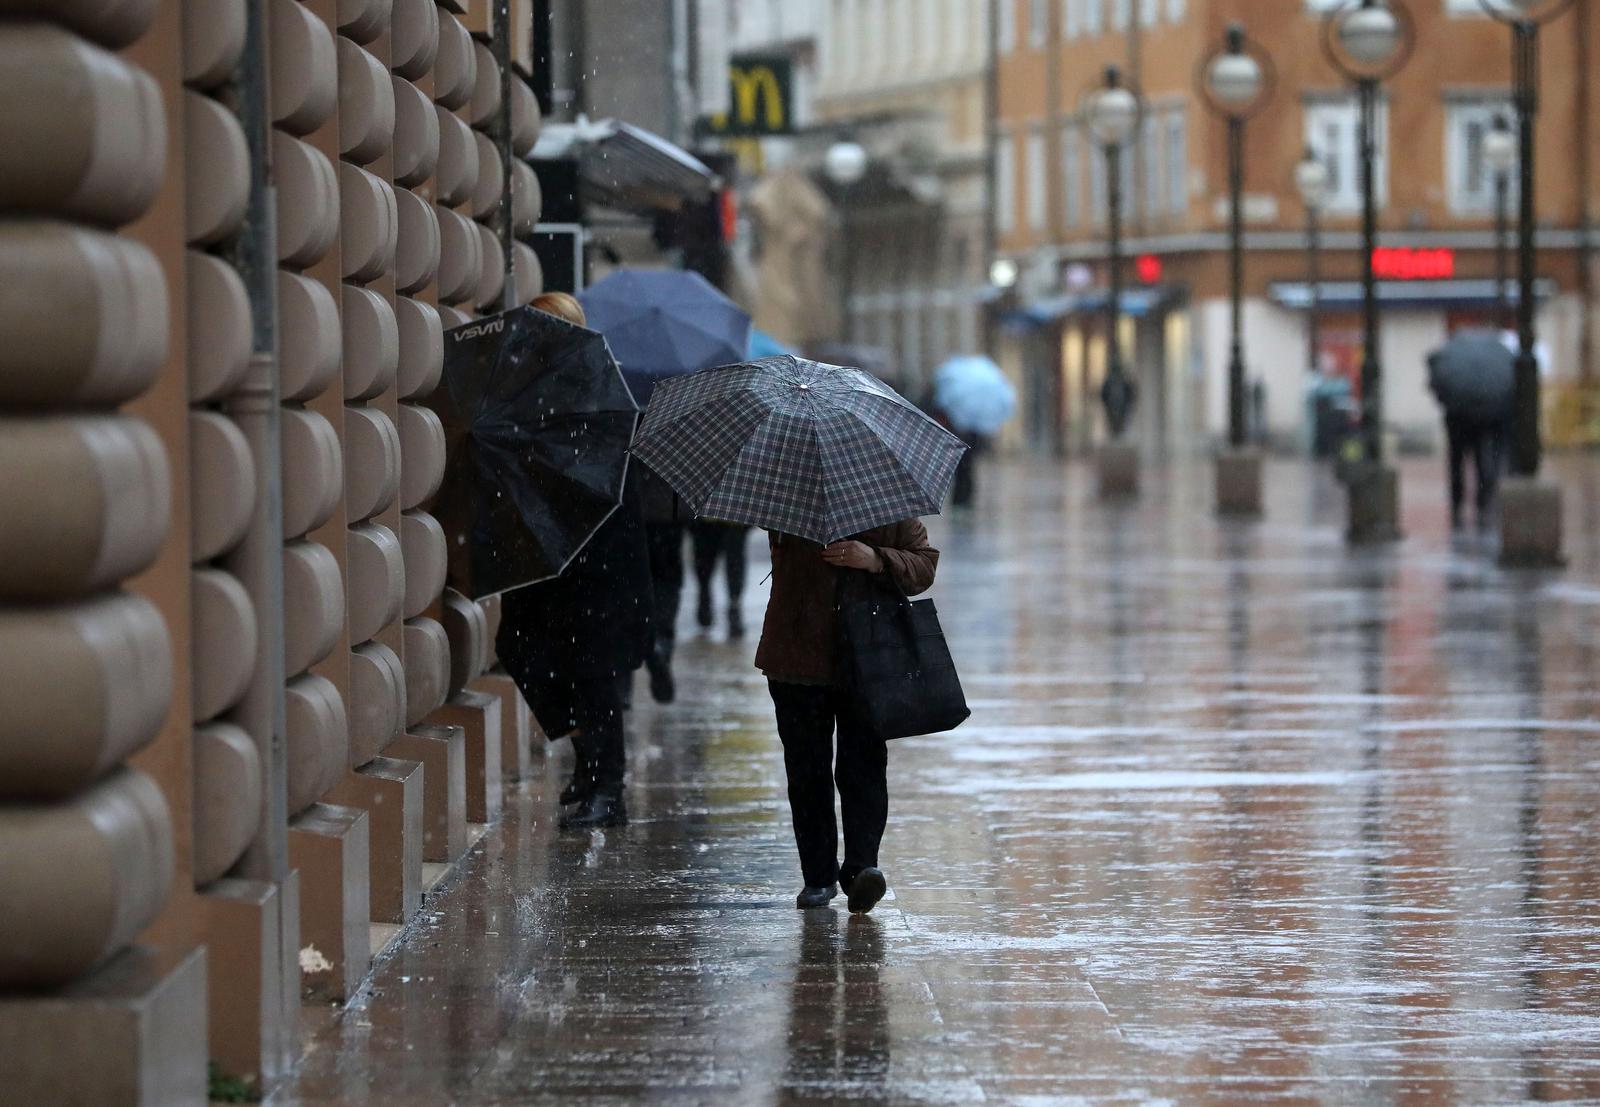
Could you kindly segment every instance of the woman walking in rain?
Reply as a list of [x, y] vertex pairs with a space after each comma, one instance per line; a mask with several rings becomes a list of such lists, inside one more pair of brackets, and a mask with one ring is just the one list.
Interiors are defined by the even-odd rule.
[[[886, 879], [879, 866], [879, 847], [888, 821], [887, 742], [874, 732], [841, 675], [837, 654], [839, 601], [860, 588], [884, 587], [868, 578], [886, 576], [909, 596], [923, 592], [933, 584], [939, 558], [922, 523], [913, 519], [873, 529], [827, 546], [781, 534], [771, 535], [772, 587], [755, 664], [767, 676], [784, 754], [790, 806], [804, 883], [795, 905], [801, 909], [826, 906], [843, 888], [852, 912], [869, 912], [886, 892]], [[843, 826], [844, 854], [840, 864], [834, 802], [837, 787]]]

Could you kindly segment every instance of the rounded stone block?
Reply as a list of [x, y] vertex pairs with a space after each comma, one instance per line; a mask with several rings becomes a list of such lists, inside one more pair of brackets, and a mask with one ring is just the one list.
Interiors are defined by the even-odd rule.
[[341, 36], [338, 42], [338, 98], [340, 149], [343, 156], [362, 166], [372, 162], [391, 146], [394, 138], [396, 105], [392, 77], [368, 50]]
[[148, 74], [61, 28], [45, 23], [8, 23], [0, 40], [0, 121], [0, 209], [64, 216], [107, 225], [126, 224], [145, 212], [159, 191], [167, 157], [165, 113], [158, 85]]
[[230, 417], [213, 411], [193, 410], [189, 414], [190, 472], [191, 558], [196, 562], [208, 561], [234, 548], [243, 537], [250, 522], [255, 500], [255, 467], [248, 441]]
[[475, 86], [477, 57], [471, 36], [457, 18], [441, 5], [437, 10], [439, 29], [439, 44], [434, 66], [434, 100], [447, 109], [456, 110], [469, 102]]
[[336, 429], [318, 413], [286, 407], [281, 413], [283, 528], [286, 541], [300, 537], [324, 524], [337, 508], [343, 485], [341, 444]]
[[499, 238], [489, 226], [478, 222], [476, 227], [480, 241], [480, 274], [472, 301], [482, 311], [499, 310], [505, 282], [505, 259]]
[[141, 420], [115, 415], [0, 418], [0, 548], [0, 595], [33, 600], [75, 596], [111, 585], [148, 567], [158, 553], [170, 519], [170, 486], [166, 455], [158, 435]]
[[144, 597], [113, 592], [68, 605], [0, 607], [0, 800], [65, 797], [84, 787], [154, 738], [165, 719], [173, 685], [172, 645], [161, 613]]
[[542, 213], [542, 189], [536, 173], [532, 167], [521, 161], [513, 163], [513, 210], [514, 234], [518, 237], [527, 237], [533, 233]]
[[228, 396], [237, 388], [248, 370], [252, 343], [251, 304], [243, 281], [230, 264], [209, 254], [191, 250], [186, 255], [188, 337], [187, 342], [190, 399], [194, 402], [208, 402]]
[[437, 202], [446, 206], [454, 206], [466, 200], [476, 185], [478, 168], [477, 150], [472, 130], [454, 114], [440, 107], [435, 108], [439, 131], [439, 152], [435, 175], [435, 189]]
[[479, 674], [486, 649], [486, 620], [479, 605], [453, 590], [446, 590], [443, 595], [441, 621], [448, 638], [450, 650], [450, 672], [448, 696], [454, 696]]
[[73, 981], [126, 946], [156, 917], [171, 890], [176, 869], [171, 818], [159, 786], [143, 773], [120, 768], [94, 786], [63, 802], [0, 805], [0, 878], [7, 890], [5, 907], [0, 910], [0, 989], [43, 988]]
[[[237, 67], [243, 52], [246, 36], [246, 5], [244, 0], [185, 0], [183, 7], [183, 53], [184, 79], [191, 86], [204, 89], [212, 88], [226, 81]], [[154, 0], [147, 5], [154, 8]]]
[[449, 672], [449, 641], [441, 625], [430, 618], [414, 618], [407, 621], [404, 628], [404, 651], [405, 683], [407, 702], [406, 725], [417, 725], [445, 702], [448, 692]]
[[280, 357], [280, 383], [283, 399], [290, 401], [305, 401], [320, 395], [328, 388], [340, 368], [342, 352], [342, 331], [339, 308], [332, 294], [321, 281], [280, 269], [277, 274]]
[[344, 628], [345, 602], [343, 583], [338, 562], [330, 550], [316, 542], [298, 541], [286, 544], [283, 557], [284, 595], [285, 670], [290, 676], [306, 671], [333, 651]]
[[323, 796], [343, 777], [348, 765], [349, 737], [347, 716], [344, 702], [333, 684], [321, 676], [306, 674], [289, 681], [286, 686], [286, 726], [285, 730], [287, 805], [290, 816], [300, 813]]
[[242, 584], [228, 572], [210, 568], [194, 570], [191, 589], [193, 634], [191, 656], [193, 716], [197, 722], [209, 721], [235, 705], [244, 694], [256, 661], [257, 624], [253, 605]]
[[440, 142], [440, 125], [437, 110], [424, 93], [407, 79], [396, 76], [391, 79], [395, 104], [395, 126], [393, 156], [393, 177], [396, 184], [403, 187], [416, 187], [432, 176], [438, 163]]
[[249, 154], [243, 130], [234, 115], [221, 104], [200, 93], [190, 91], [184, 93], [186, 236], [191, 244], [214, 244], [236, 232], [243, 219], [249, 195]]
[[398, 293], [410, 293], [421, 290], [431, 282], [437, 272], [440, 248], [438, 219], [431, 203], [416, 193], [402, 189], [395, 193], [398, 212], [398, 233], [395, 266], [395, 280]]
[[353, 524], [367, 519], [385, 510], [394, 503], [399, 490], [400, 458], [399, 436], [394, 425], [381, 410], [363, 406], [346, 407], [344, 441], [346, 450], [345, 495], [348, 519]]
[[441, 248], [440, 264], [437, 276], [437, 293], [441, 302], [451, 304], [470, 300], [476, 295], [482, 276], [482, 241], [478, 225], [457, 213], [436, 205], [440, 228]]
[[[53, 20], [107, 47], [120, 48], [131, 44], [147, 30], [159, 5], [157, 0], [5, 0], [0, 9], [9, 17], [28, 17]], [[208, 6], [215, 0], [205, 0]]]
[[516, 301], [518, 306], [525, 306], [544, 291], [544, 277], [541, 263], [535, 251], [528, 244], [519, 241], [513, 243], [512, 258], [516, 284]]
[[398, 230], [398, 215], [394, 190], [385, 180], [349, 162], [341, 162], [338, 169], [342, 236], [342, 276], [365, 284], [389, 272], [394, 262]]
[[434, 0], [393, 0], [390, 34], [393, 70], [402, 76], [413, 80], [427, 73], [433, 66], [439, 46], [439, 25]]
[[159, 261], [141, 244], [115, 235], [52, 221], [18, 221], [0, 225], [0, 333], [0, 404], [16, 406], [113, 405], [129, 400], [149, 387], [167, 358], [169, 313], [166, 282]]
[[405, 722], [406, 691], [404, 670], [399, 658], [389, 647], [377, 642], [368, 642], [351, 650], [350, 741], [350, 768], [358, 767], [372, 760], [398, 735]]
[[332, 162], [315, 148], [281, 131], [274, 130], [271, 141], [276, 181], [276, 213], [279, 261], [300, 268], [314, 264], [328, 252], [340, 232], [339, 206], [340, 198], [339, 181]]
[[395, 306], [399, 337], [399, 366], [397, 376], [397, 391], [400, 399], [421, 398], [431, 394], [441, 380], [443, 361], [443, 329], [439, 311], [428, 303], [402, 296], [397, 298]]
[[514, 75], [512, 81], [512, 149], [517, 158], [525, 158], [531, 154], [538, 140], [542, 127], [542, 116], [536, 95], [529, 85]]
[[392, 12], [392, 0], [338, 0], [335, 19], [342, 34], [356, 42], [366, 44], [375, 40], [389, 22]]
[[413, 510], [436, 495], [443, 480], [446, 458], [446, 438], [441, 419], [432, 409], [414, 404], [400, 404], [397, 409], [402, 452], [402, 479], [400, 502], [401, 510]]
[[399, 334], [396, 316], [386, 297], [370, 289], [345, 283], [341, 289], [344, 322], [342, 336], [345, 400], [367, 400], [382, 393], [394, 384], [399, 358]]
[[499, 209], [503, 191], [503, 162], [495, 143], [489, 136], [480, 131], [472, 131], [478, 161], [478, 166], [476, 183], [468, 199], [468, 213], [475, 219], [481, 220], [489, 218]]
[[475, 79], [466, 114], [468, 122], [475, 127], [486, 126], [500, 108], [500, 70], [490, 46], [475, 39], [473, 45], [476, 54]]
[[444, 328], [446, 332], [455, 327], [465, 325], [473, 321], [473, 316], [467, 312], [456, 307], [441, 303], [437, 308]]
[[400, 541], [387, 527], [369, 523], [350, 527], [347, 540], [346, 576], [348, 624], [351, 641], [359, 643], [375, 638], [382, 629], [400, 618], [404, 598], [405, 568]]
[[230, 723], [216, 722], [194, 729], [193, 879], [196, 887], [202, 887], [223, 876], [238, 861], [253, 838], [259, 824], [263, 783], [259, 753], [246, 731]]
[[424, 512], [404, 513], [401, 518], [401, 540], [405, 566], [405, 593], [403, 613], [407, 619], [419, 615], [442, 594], [445, 584], [447, 561], [445, 536], [441, 526], [434, 517]]
[[293, 134], [305, 135], [317, 130], [331, 118], [338, 103], [340, 72], [335, 37], [321, 18], [298, 0], [269, 0], [270, 109], [274, 123]]

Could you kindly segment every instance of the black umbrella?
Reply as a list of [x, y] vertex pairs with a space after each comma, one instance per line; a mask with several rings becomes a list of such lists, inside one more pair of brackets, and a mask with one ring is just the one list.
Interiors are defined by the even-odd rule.
[[639, 412], [601, 335], [526, 306], [446, 331], [443, 384], [428, 401], [445, 424], [447, 443], [446, 478], [432, 509], [447, 534], [450, 586], [475, 599], [558, 575], [621, 502], [630, 445]]
[[1514, 357], [1493, 331], [1463, 329], [1428, 357], [1430, 386], [1447, 414], [1457, 418], [1491, 423], [1510, 419], [1514, 388]]

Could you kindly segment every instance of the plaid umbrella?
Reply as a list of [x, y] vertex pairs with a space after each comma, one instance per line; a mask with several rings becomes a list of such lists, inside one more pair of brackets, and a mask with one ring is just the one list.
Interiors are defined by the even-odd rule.
[[703, 371], [659, 384], [632, 449], [635, 456], [671, 485], [697, 515], [757, 526], [825, 543], [891, 522], [939, 512], [965, 445], [886, 385], [862, 371], [783, 355]]

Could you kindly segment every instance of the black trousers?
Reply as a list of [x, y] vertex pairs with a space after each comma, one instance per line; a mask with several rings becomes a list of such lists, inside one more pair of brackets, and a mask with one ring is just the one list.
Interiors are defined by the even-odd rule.
[[736, 602], [742, 594], [746, 580], [748, 527], [726, 523], [698, 521], [691, 525], [694, 569], [701, 594], [708, 593], [719, 557], [725, 559], [729, 599]]
[[[871, 731], [849, 698], [833, 688], [768, 681], [784, 755], [794, 832], [806, 886], [823, 887], [851, 877], [865, 867], [877, 867], [879, 847], [887, 822], [887, 744]], [[844, 863], [838, 863], [838, 833], [834, 803], [834, 790], [838, 791], [844, 838]]]
[[675, 631], [684, 577], [683, 540], [685, 524], [674, 522], [646, 524], [646, 536], [652, 582], [654, 587], [653, 625], [655, 640], [659, 643], [672, 644], [675, 640]]
[[1499, 423], [1466, 420], [1447, 416], [1445, 422], [1448, 444], [1448, 460], [1452, 519], [1459, 520], [1465, 500], [1465, 471], [1467, 459], [1472, 458], [1476, 479], [1476, 507], [1480, 520], [1493, 504], [1502, 467], [1505, 427]]
[[507, 667], [542, 729], [555, 740], [571, 734], [575, 753], [575, 776], [605, 784], [621, 783], [625, 770], [624, 689], [632, 674], [606, 674], [569, 678], [530, 671], [530, 666]]

